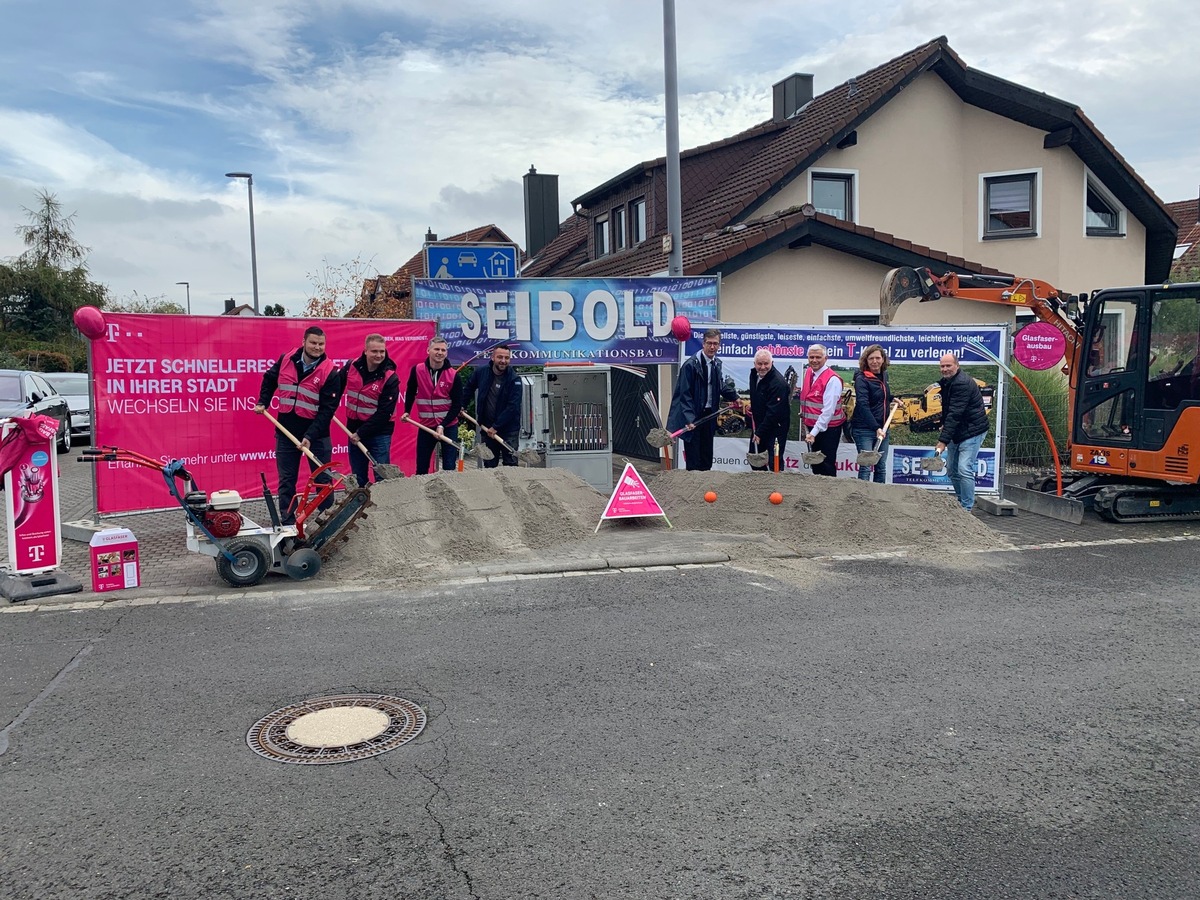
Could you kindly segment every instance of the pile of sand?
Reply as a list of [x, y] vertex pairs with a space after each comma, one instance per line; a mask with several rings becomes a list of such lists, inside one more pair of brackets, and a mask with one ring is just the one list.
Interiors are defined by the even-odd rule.
[[[1001, 538], [961, 508], [953, 494], [902, 486], [872, 484], [855, 479], [761, 472], [691, 472], [677, 469], [646, 480], [676, 529], [744, 534], [762, 533], [807, 556], [862, 553], [917, 548], [950, 553], [1006, 546]], [[776, 506], [768, 500], [773, 491], [782, 494], [783, 502]], [[705, 502], [704, 497], [709, 490], [717, 494], [716, 502]]]
[[[658, 519], [613, 521], [594, 533], [608, 499], [574, 474], [561, 468], [503, 468], [437, 474], [385, 481], [371, 487], [374, 507], [336, 555], [337, 577], [357, 580], [436, 577], [472, 565], [533, 556], [540, 550], [563, 548], [602, 555], [608, 535], [642, 528], [647, 549], [668, 550], [674, 532], [703, 532], [746, 536], [752, 541], [765, 536], [805, 556], [866, 553], [902, 549], [925, 549], [933, 555], [1005, 546], [1000, 537], [960, 508], [952, 495], [900, 486], [792, 474], [673, 471], [644, 477], [675, 529]], [[770, 504], [769, 495], [777, 490], [784, 497], [781, 505]], [[717, 502], [707, 503], [703, 496], [709, 490], [717, 492]]]

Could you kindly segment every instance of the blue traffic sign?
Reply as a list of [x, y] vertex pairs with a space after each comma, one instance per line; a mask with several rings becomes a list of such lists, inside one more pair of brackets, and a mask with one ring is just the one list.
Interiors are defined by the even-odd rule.
[[472, 244], [430, 244], [425, 247], [427, 276], [436, 279], [492, 279], [517, 277], [518, 250], [515, 244], [476, 243]]

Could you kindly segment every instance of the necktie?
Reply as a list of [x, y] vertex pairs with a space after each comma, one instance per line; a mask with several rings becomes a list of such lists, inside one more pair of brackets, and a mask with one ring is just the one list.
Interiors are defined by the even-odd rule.
[[701, 362], [705, 380], [705, 408], [711, 408], [711, 365], [707, 357], [702, 354], [701, 358]]

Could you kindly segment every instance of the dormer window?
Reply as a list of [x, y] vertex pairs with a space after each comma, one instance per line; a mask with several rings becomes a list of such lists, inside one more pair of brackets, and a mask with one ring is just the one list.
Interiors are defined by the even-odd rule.
[[1102, 186], [1089, 175], [1086, 180], [1085, 220], [1086, 234], [1090, 237], [1102, 236], [1109, 237], [1124, 237], [1124, 220], [1123, 211], [1119, 204]]
[[611, 233], [611, 226], [609, 214], [605, 214], [596, 218], [594, 226], [594, 256], [598, 258], [607, 255], [612, 252]]
[[634, 246], [647, 238], [646, 202], [644, 198], [640, 198], [630, 203], [630, 245]]

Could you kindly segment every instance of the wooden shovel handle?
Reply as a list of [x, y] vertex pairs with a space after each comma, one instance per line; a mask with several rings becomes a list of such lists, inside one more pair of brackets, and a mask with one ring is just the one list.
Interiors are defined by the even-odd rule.
[[443, 434], [439, 434], [437, 431], [426, 426], [406, 415], [402, 415], [401, 421], [405, 421], [421, 430], [426, 432], [436, 439], [453, 447], [458, 451], [459, 445], [447, 437]]
[[[515, 455], [516, 451], [505, 441], [499, 435], [493, 436], [489, 436], [494, 440], [509, 453]], [[478, 432], [482, 432], [483, 428], [478, 421], [469, 414], [460, 410], [460, 415], [470, 423], [474, 425]]]
[[314, 455], [310, 449], [306, 447], [271, 414], [269, 410], [264, 410], [262, 415], [270, 421], [278, 431], [288, 438], [295, 446], [298, 450], [307, 457], [314, 467], [319, 467], [325, 465]]

